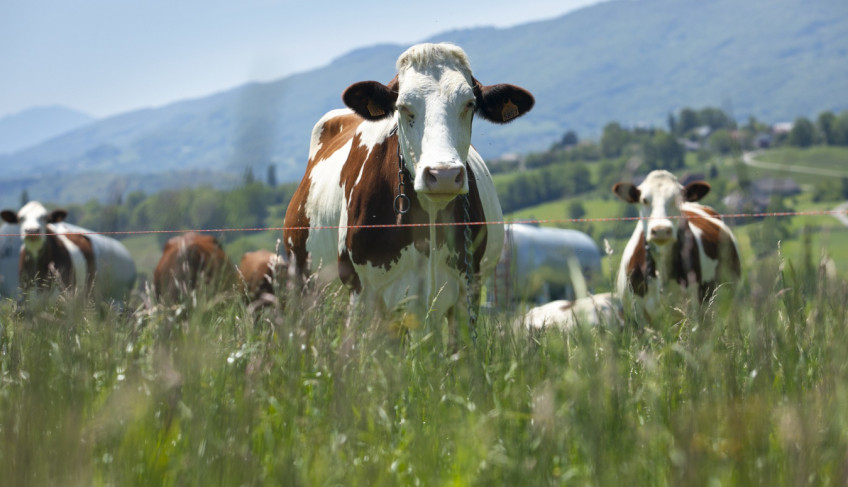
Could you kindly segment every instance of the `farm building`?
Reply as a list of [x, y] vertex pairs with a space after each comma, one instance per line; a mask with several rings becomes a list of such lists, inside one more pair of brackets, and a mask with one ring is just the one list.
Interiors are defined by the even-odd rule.
[[501, 260], [497, 267], [493, 287], [493, 297], [495, 306], [506, 306], [518, 300], [540, 303], [558, 299], [573, 299], [585, 294], [587, 287], [601, 272], [601, 253], [597, 245], [587, 234], [575, 230], [535, 226], [526, 224], [510, 224], [505, 226], [505, 241]]

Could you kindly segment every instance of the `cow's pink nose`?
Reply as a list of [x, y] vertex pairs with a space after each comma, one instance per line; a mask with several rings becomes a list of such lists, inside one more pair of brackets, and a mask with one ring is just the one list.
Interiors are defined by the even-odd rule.
[[672, 227], [668, 226], [655, 226], [651, 228], [651, 239], [659, 242], [663, 242], [671, 240], [673, 231]]
[[436, 166], [426, 168], [424, 172], [425, 184], [428, 191], [434, 193], [458, 193], [464, 187], [465, 177], [465, 171], [463, 166]]

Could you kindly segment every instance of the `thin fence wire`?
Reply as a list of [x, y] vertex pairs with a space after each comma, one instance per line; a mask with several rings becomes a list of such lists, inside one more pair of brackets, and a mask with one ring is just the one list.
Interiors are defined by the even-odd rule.
[[[500, 221], [467, 222], [448, 222], [354, 225], [273, 227], [235, 228], [194, 229], [116, 231], [96, 231], [49, 233], [33, 233], [29, 234], [15, 233], [1, 233], [0, 237], [9, 237], [61, 235], [111, 235], [116, 236], [158, 234], [172, 234], [192, 232], [201, 233], [216, 233], [309, 230], [374, 229], [412, 227], [427, 227], [432, 226], [439, 227], [473, 225], [551, 224], [613, 222], [645, 220], [653, 218], [640, 216], [624, 217], [604, 217], [582, 218], [504, 220]], [[848, 216], [848, 209], [844, 210], [822, 210], [723, 214], [718, 215], [722, 220], [757, 218], [773, 218], [803, 216], [832, 216], [843, 215]], [[681, 219], [714, 218], [714, 216], [684, 215], [662, 217], [669, 219]]]

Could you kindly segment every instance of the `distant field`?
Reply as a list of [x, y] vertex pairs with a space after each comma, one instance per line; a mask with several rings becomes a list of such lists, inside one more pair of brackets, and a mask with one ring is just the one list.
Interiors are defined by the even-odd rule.
[[785, 165], [803, 166], [841, 171], [844, 171], [846, 177], [848, 177], [848, 147], [817, 146], [807, 148], [785, 147], [766, 151], [756, 158], [759, 160]]

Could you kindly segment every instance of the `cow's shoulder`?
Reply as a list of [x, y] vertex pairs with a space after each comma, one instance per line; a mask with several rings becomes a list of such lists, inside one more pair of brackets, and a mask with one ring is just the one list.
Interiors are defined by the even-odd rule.
[[328, 158], [341, 149], [352, 139], [357, 129], [365, 120], [348, 108], [329, 111], [313, 127], [310, 144], [309, 167]]

